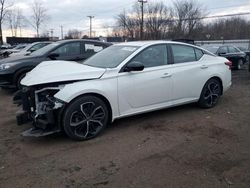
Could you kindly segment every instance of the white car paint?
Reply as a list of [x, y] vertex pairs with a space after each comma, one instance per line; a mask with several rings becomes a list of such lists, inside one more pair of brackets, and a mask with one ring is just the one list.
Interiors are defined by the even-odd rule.
[[24, 85], [28, 86], [41, 84], [46, 83], [51, 83], [65, 81], [83, 80], [90, 79], [95, 79], [99, 78], [104, 74], [105, 70], [106, 69], [92, 67], [83, 65], [75, 62], [65, 61], [61, 61], [57, 60], [59, 61], [46, 61], [41, 63], [34, 69], [30, 72], [22, 79], [21, 84]]
[[60, 91], [53, 96], [69, 104], [75, 98], [83, 94], [93, 93], [98, 94], [106, 98], [109, 102], [112, 109], [112, 120], [131, 115], [169, 107], [198, 101], [203, 87], [207, 80], [215, 76], [222, 80], [224, 93], [230, 87], [231, 83], [231, 72], [225, 62], [229, 62], [227, 59], [206, 54], [198, 61], [194, 62], [175, 64], [171, 64], [162, 66], [146, 68], [142, 71], [134, 72], [120, 72], [121, 68], [136, 55], [149, 46], [157, 44], [182, 44], [182, 43], [163, 41], [146, 41], [142, 42], [133, 42], [116, 44], [119, 46], [139, 46], [139, 48], [135, 51], [119, 65], [117, 67], [104, 69], [100, 68], [95, 68], [71, 62], [64, 62], [62, 61], [54, 63], [46, 62], [41, 64], [34, 69], [22, 80], [21, 84], [29, 86], [45, 83], [49, 83], [72, 80], [82, 80], [74, 83], [64, 85]]

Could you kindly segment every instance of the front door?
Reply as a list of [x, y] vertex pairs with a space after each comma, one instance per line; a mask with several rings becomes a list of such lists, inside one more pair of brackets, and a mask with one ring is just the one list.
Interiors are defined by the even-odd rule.
[[135, 61], [143, 63], [145, 67], [143, 71], [133, 72], [125, 72], [119, 73], [118, 79], [118, 83], [119, 109], [121, 115], [128, 115], [134, 113], [156, 108], [169, 101], [171, 97], [172, 88], [171, 69], [171, 65], [168, 65], [168, 58], [167, 47], [164, 43], [163, 45], [157, 45], [147, 48], [141, 52], [129, 62]]

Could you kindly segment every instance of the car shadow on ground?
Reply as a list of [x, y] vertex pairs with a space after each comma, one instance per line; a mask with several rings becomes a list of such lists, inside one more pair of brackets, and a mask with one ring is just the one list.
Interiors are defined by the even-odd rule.
[[[113, 135], [114, 136], [123, 131], [130, 128], [131, 126], [135, 126], [135, 128], [140, 128], [141, 125], [146, 123], [149, 124], [157, 119], [166, 119], [166, 116], [169, 116], [171, 119], [171, 116], [175, 116], [182, 112], [189, 111], [199, 111], [200, 109], [195, 102], [190, 104], [188, 104], [180, 106], [168, 108], [163, 109], [155, 111], [127, 117], [116, 120], [112, 123], [107, 126], [103, 133], [102, 133], [95, 138], [90, 140], [84, 141], [84, 143], [89, 143], [87, 144], [100, 142], [107, 139], [108, 137]], [[46, 144], [50, 144], [56, 145], [62, 143], [69, 143], [76, 142], [78, 141], [73, 141], [69, 138], [67, 136], [64, 132], [59, 132], [61, 133], [57, 133], [50, 135], [42, 137], [25, 137], [24, 136], [23, 141], [28, 142], [32, 142], [32, 144], [35, 144], [42, 145], [46, 146]], [[151, 125], [146, 125], [149, 126]]]

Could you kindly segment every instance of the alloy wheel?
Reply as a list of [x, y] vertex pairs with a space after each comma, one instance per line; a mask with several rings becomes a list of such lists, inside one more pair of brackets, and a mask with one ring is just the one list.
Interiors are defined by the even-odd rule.
[[102, 106], [97, 104], [93, 102], [88, 102], [81, 104], [78, 110], [74, 111], [71, 115], [70, 122], [70, 127], [72, 131], [77, 136], [84, 139], [88, 139], [96, 136], [102, 129], [104, 125], [106, 113]]
[[218, 83], [214, 82], [211, 82], [207, 85], [204, 96], [204, 100], [205, 100], [208, 106], [214, 106], [217, 102], [219, 98], [220, 94], [220, 87]]

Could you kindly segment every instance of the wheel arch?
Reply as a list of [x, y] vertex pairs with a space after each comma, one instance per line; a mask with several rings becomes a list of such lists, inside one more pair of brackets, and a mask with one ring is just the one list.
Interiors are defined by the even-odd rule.
[[15, 71], [13, 79], [14, 84], [15, 82], [21, 74], [26, 73], [32, 70], [34, 67], [28, 66], [30, 67], [24, 67], [19, 69]]
[[[81, 94], [77, 96], [71, 100], [70, 99], [69, 103], [66, 104], [63, 111], [65, 111], [68, 105], [72, 103], [76, 100], [82, 97], [87, 96], [94, 96], [102, 100], [106, 105], [108, 109], [109, 113], [108, 122], [111, 123], [113, 119], [112, 120], [113, 116], [113, 111], [110, 103], [108, 99], [103, 95], [98, 93], [93, 92], [89, 92], [87, 93]], [[65, 112], [61, 113], [64, 114], [64, 113]]]
[[221, 95], [223, 95], [223, 84], [222, 79], [218, 76], [212, 76], [212, 77], [208, 79], [205, 83], [203, 87], [204, 87], [207, 82], [212, 79], [214, 79], [218, 81], [219, 81], [219, 82], [221, 86]]

